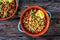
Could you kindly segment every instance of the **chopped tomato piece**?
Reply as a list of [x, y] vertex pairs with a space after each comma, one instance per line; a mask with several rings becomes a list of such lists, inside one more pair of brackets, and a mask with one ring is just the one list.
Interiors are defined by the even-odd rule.
[[30, 22], [33, 22], [31, 19]]
[[4, 8], [4, 11], [6, 11], [6, 8]]
[[33, 21], [30, 17], [29, 20], [30, 22], [34, 22]]
[[39, 26], [42, 26], [40, 23]]
[[2, 4], [2, 8], [3, 7], [6, 5]]
[[36, 14], [36, 12], [33, 13]]
[[29, 19], [30, 15], [27, 11], [26, 15]]
[[30, 14], [28, 14], [27, 16], [29, 19], [30, 15]]
[[34, 14], [36, 14], [36, 8], [34, 11]]
[[36, 20], [36, 18], [33, 19]]
[[31, 26], [34, 28], [36, 26]]
[[13, 8], [15, 7], [11, 5], [11, 8]]
[[2, 16], [4, 14], [4, 10], [2, 10]]
[[8, 8], [11, 10], [12, 9], [10, 5], [9, 6]]

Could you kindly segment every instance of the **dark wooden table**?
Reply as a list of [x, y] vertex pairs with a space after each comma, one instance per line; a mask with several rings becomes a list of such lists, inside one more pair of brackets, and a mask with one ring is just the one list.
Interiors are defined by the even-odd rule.
[[[60, 40], [60, 3], [59, 2], [53, 3], [55, 2], [24, 2], [24, 4], [21, 0], [21, 6], [19, 7], [17, 12], [14, 16], [14, 17], [8, 20], [2, 21], [1, 19], [0, 24], [0, 40]], [[41, 6], [45, 9], [51, 11], [52, 15], [53, 15], [51, 19], [49, 28], [47, 32], [43, 35], [38, 37], [31, 37], [27, 35], [24, 33], [19, 32], [18, 28], [17, 27], [20, 17], [20, 15], [24, 9], [30, 6], [33, 6], [31, 5]]]

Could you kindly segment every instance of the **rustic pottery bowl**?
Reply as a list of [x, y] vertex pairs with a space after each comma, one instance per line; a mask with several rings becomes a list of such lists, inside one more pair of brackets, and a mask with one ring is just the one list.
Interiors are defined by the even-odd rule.
[[13, 14], [10, 16], [6, 18], [0, 18], [0, 20], [6, 20], [12, 18], [16, 12], [18, 7], [18, 3], [17, 0], [14, 0], [16, 4], [16, 7]]
[[[22, 12], [22, 13], [20, 17], [20, 26], [21, 28], [24, 32], [25, 33], [30, 36], [40, 36], [44, 34], [48, 29], [50, 22], [50, 18], [48, 14], [42, 7], [36, 6], [31, 6], [27, 8]], [[46, 24], [43, 30], [38, 33], [34, 34], [31, 33], [26, 30], [23, 25], [23, 19], [22, 21], [24, 14], [26, 14], [27, 11], [33, 8], [38, 9], [43, 11], [46, 16]]]

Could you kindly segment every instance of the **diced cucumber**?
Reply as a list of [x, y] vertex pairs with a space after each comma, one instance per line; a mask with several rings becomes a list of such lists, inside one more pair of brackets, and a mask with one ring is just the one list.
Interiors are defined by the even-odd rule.
[[2, 9], [2, 6], [0, 4], [0, 9]]
[[7, 12], [4, 12], [3, 18], [5, 18], [7, 16]]

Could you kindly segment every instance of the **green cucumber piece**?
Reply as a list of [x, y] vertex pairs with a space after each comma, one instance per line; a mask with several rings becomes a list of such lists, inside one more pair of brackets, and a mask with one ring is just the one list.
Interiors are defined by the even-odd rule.
[[7, 12], [4, 12], [3, 18], [7, 17]]

